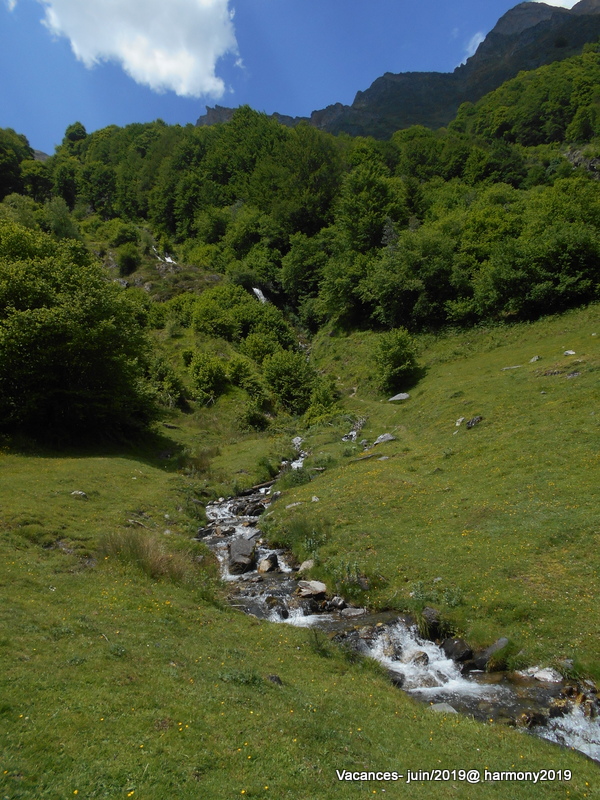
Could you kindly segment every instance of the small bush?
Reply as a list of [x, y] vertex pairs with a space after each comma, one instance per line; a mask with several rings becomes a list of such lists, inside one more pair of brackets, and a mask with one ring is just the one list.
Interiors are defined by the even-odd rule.
[[315, 373], [302, 353], [281, 350], [266, 358], [264, 364], [264, 375], [268, 386], [284, 408], [293, 414], [303, 414], [308, 407], [315, 378]]
[[141, 257], [137, 245], [132, 242], [127, 242], [117, 248], [116, 257], [120, 275], [125, 276], [130, 274], [136, 270], [141, 264]]
[[198, 353], [193, 357], [189, 368], [194, 384], [197, 399], [201, 404], [206, 405], [214, 403], [220, 394], [224, 391], [227, 382], [227, 378], [224, 366], [222, 360], [218, 358], [205, 353]]
[[263, 363], [266, 357], [281, 349], [280, 345], [276, 338], [272, 334], [259, 332], [255, 333], [250, 333], [240, 345], [240, 350], [247, 356], [255, 361], [259, 364]]
[[240, 429], [244, 431], [250, 430], [263, 431], [267, 429], [270, 423], [269, 419], [262, 411], [256, 402], [251, 402], [243, 406], [237, 417], [237, 423]]
[[375, 361], [377, 369], [379, 387], [384, 391], [391, 392], [400, 390], [413, 375], [417, 367], [416, 349], [414, 341], [406, 329], [398, 328], [381, 335], [375, 353]]

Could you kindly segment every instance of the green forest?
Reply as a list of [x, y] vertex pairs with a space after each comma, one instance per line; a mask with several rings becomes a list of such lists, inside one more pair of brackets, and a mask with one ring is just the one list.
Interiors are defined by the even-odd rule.
[[[295, 371], [297, 331], [308, 338], [322, 328], [427, 331], [486, 323], [530, 320], [597, 300], [600, 208], [595, 170], [599, 116], [600, 46], [588, 44], [583, 55], [520, 75], [474, 105], [464, 104], [448, 129], [433, 131], [418, 126], [397, 132], [389, 141], [327, 135], [305, 124], [290, 129], [247, 107], [239, 108], [231, 122], [207, 128], [168, 126], [161, 121], [108, 128], [89, 134], [79, 122], [71, 125], [50, 160], [36, 161], [25, 137], [7, 129], [0, 133], [0, 239], [2, 426], [79, 432], [88, 423], [99, 423], [113, 434], [150, 421], [163, 395], [183, 403], [186, 383], [194, 388], [190, 399], [209, 403], [230, 383], [244, 387], [249, 397], [249, 418], [265, 426], [261, 410], [269, 396], [295, 415], [331, 405], [332, 392], [303, 366], [302, 386], [282, 389], [272, 374]], [[190, 354], [174, 370], [152, 350], [142, 332], [177, 324], [226, 339], [237, 355], [231, 364], [210, 363], [206, 354]], [[176, 264], [178, 273], [144, 291], [142, 277], [156, 264], [157, 256]], [[251, 293], [255, 286], [272, 302], [261, 307]], [[106, 283], [105, 276], [118, 277], [128, 290]], [[19, 356], [25, 347], [31, 353], [25, 364]]]

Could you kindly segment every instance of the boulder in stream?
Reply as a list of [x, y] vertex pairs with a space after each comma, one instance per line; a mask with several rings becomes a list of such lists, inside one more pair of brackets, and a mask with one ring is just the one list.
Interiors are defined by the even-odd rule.
[[501, 637], [489, 647], [474, 656], [473, 660], [469, 663], [468, 668], [474, 670], [485, 670], [492, 657], [494, 656], [502, 650], [510, 643], [507, 637]]
[[442, 644], [442, 648], [446, 656], [454, 661], [459, 663], [469, 660], [473, 654], [471, 647], [461, 638], [446, 638]]
[[229, 571], [233, 574], [242, 574], [254, 568], [255, 564], [255, 544], [251, 541], [243, 538], [239, 538], [232, 541], [229, 545]]
[[323, 583], [319, 581], [305, 581], [301, 580], [298, 584], [298, 594], [302, 597], [315, 597], [326, 594], [327, 590], [327, 586]]
[[277, 571], [279, 566], [277, 554], [274, 551], [265, 558], [260, 561], [257, 568], [259, 573], [265, 573]]

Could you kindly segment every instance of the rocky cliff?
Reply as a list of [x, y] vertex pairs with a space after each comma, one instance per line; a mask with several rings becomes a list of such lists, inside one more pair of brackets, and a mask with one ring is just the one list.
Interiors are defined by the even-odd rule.
[[[284, 124], [293, 126], [304, 120], [320, 129], [334, 133], [343, 132], [386, 139], [396, 130], [418, 124], [433, 128], [443, 127], [453, 119], [461, 103], [467, 101], [474, 102], [523, 70], [530, 70], [579, 53], [585, 43], [595, 41], [600, 37], [600, 0], [581, 0], [570, 10], [537, 2], [522, 2], [504, 14], [479, 46], [475, 54], [451, 73], [423, 72], [387, 73], [376, 79], [368, 89], [357, 93], [352, 105], [335, 104], [313, 112], [309, 118], [272, 115]], [[209, 125], [229, 120], [235, 110], [217, 106], [198, 119], [196, 125]]]

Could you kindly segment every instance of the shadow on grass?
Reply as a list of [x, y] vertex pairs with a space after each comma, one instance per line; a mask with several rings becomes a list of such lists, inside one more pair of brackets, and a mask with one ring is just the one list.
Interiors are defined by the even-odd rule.
[[78, 442], [49, 440], [44, 441], [22, 434], [6, 435], [0, 438], [0, 449], [26, 456], [49, 458], [97, 458], [116, 457], [133, 459], [152, 467], [176, 473], [190, 466], [191, 458], [185, 446], [176, 441], [163, 431], [154, 428], [134, 436], [123, 437], [117, 440], [100, 437], [96, 439], [89, 437]]

